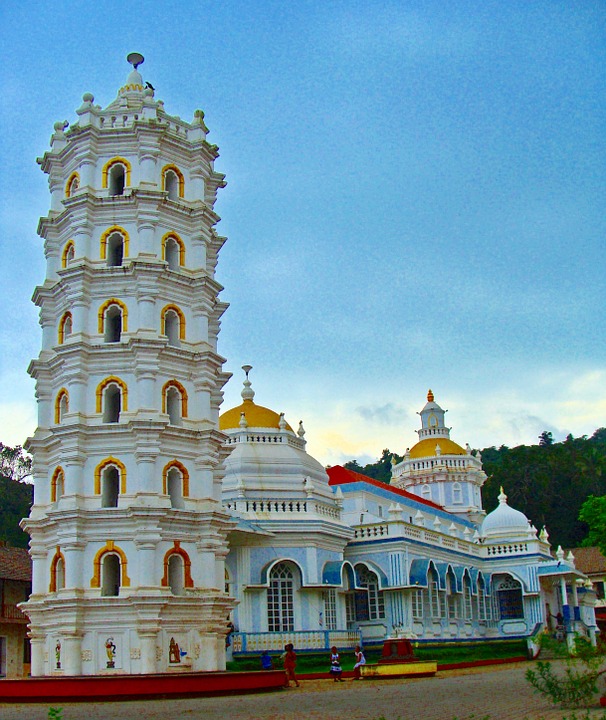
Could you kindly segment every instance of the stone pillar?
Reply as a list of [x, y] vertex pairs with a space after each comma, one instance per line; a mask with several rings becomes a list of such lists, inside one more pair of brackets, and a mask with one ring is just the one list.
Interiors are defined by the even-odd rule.
[[572, 583], [573, 617], [574, 621], [580, 621], [580, 611], [578, 595], [577, 584], [577, 580], [573, 578]]
[[70, 635], [64, 635], [62, 641], [62, 651], [61, 656], [62, 668], [66, 675], [74, 676], [78, 676], [82, 674], [82, 637], [78, 632]]
[[149, 630], [139, 630], [138, 634], [141, 646], [141, 674], [151, 674], [157, 672], [156, 651], [156, 645], [157, 631]]
[[45, 662], [44, 658], [46, 641], [44, 636], [37, 635], [30, 638], [31, 650], [31, 673], [32, 677], [45, 676]]

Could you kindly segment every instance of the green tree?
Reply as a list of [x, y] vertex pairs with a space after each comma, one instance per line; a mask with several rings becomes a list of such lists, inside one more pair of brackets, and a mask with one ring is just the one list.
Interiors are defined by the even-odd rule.
[[32, 463], [31, 457], [25, 454], [22, 447], [19, 445], [12, 447], [7, 446], [0, 442], [0, 477], [6, 478], [20, 482], [31, 475]]
[[586, 546], [597, 546], [606, 557], [606, 496], [597, 497], [592, 495], [587, 498], [580, 509], [579, 518], [589, 526], [589, 534], [582, 544]]
[[31, 458], [25, 454], [21, 446], [10, 447], [0, 443], [0, 540], [16, 547], [28, 547], [28, 537], [19, 526], [20, 521], [28, 515], [33, 501], [33, 485], [23, 481], [31, 475]]

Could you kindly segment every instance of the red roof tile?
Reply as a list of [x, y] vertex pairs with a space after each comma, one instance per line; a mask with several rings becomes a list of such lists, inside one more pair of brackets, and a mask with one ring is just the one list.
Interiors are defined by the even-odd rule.
[[431, 501], [427, 500], [407, 491], [366, 476], [338, 465], [327, 468], [327, 473], [329, 477], [329, 486], [338, 485], [356, 482], [361, 482], [387, 490], [392, 493], [439, 510], [443, 510], [443, 507]]
[[0, 579], [24, 581], [31, 582], [32, 576], [32, 563], [28, 551], [24, 549], [11, 547], [0, 546]]
[[600, 573], [606, 572], [606, 558], [597, 547], [580, 547], [572, 549], [572, 553], [575, 558], [575, 566], [585, 574]]

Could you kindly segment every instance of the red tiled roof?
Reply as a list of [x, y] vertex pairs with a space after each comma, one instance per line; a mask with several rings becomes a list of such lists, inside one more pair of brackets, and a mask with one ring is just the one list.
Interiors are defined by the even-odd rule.
[[602, 573], [606, 573], [606, 558], [597, 547], [581, 547], [572, 549], [572, 553], [575, 558], [575, 567], [585, 574]]
[[31, 582], [32, 576], [32, 563], [28, 552], [26, 549], [10, 547], [0, 546], [0, 579], [13, 580]]
[[338, 465], [327, 468], [327, 473], [329, 477], [329, 485], [335, 485], [346, 484], [356, 482], [361, 482], [387, 490], [392, 493], [439, 510], [443, 510], [443, 507], [431, 501], [427, 500], [407, 491], [366, 476]]

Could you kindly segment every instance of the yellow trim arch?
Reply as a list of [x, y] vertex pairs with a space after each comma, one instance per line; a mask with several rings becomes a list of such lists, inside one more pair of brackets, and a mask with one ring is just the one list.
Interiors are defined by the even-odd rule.
[[162, 587], [169, 587], [169, 560], [172, 555], [178, 555], [183, 559], [184, 573], [184, 588], [194, 588], [194, 583], [191, 574], [191, 561], [188, 554], [180, 545], [180, 541], [174, 541], [174, 546], [167, 551], [164, 557], [164, 574], [161, 583]]
[[117, 233], [121, 234], [123, 238], [123, 257], [126, 258], [129, 254], [129, 235], [127, 231], [120, 226], [114, 225], [105, 230], [100, 239], [100, 256], [102, 260], [107, 260], [107, 241], [110, 235]]
[[[69, 176], [65, 188], [65, 197], [70, 198], [75, 191], [79, 188], [80, 184], [80, 174], [76, 171]], [[76, 182], [75, 187], [74, 182]]]
[[172, 231], [165, 234], [162, 238], [162, 260], [166, 262], [166, 244], [169, 239], [173, 239], [177, 244], [179, 248], [179, 266], [182, 267], [185, 265], [185, 244], [178, 234]]
[[167, 392], [172, 387], [176, 388], [180, 394], [181, 400], [181, 418], [187, 418], [188, 404], [188, 398], [187, 393], [183, 385], [176, 380], [172, 379], [165, 383], [162, 389], [162, 412], [167, 413]]
[[53, 473], [51, 480], [51, 502], [56, 502], [59, 496], [57, 493], [57, 491], [59, 484], [59, 478], [61, 477], [64, 484], [65, 477], [63, 469], [61, 466], [58, 466]]
[[58, 334], [58, 344], [60, 345], [64, 344], [66, 338], [65, 331], [65, 326], [68, 320], [73, 322], [72, 315], [70, 311], [66, 311], [62, 316], [59, 323]]
[[164, 307], [161, 312], [161, 324], [162, 334], [166, 335], [165, 319], [167, 312], [172, 311], [179, 317], [179, 339], [184, 341], [186, 334], [186, 325], [184, 313], [177, 305], [169, 304]]
[[132, 167], [130, 162], [126, 159], [122, 157], [114, 157], [106, 162], [102, 171], [102, 188], [106, 189], [108, 186], [108, 181], [109, 173], [112, 167], [117, 164], [122, 164], [125, 169], [125, 188], [131, 185], [131, 171]]
[[122, 410], [127, 413], [128, 409], [128, 388], [126, 383], [116, 376], [109, 376], [99, 383], [96, 390], [96, 413], [102, 413], [103, 397], [103, 392], [107, 387], [109, 385], [113, 383], [119, 386], [121, 390]]
[[62, 270], [68, 267], [68, 255], [71, 249], [73, 252], [75, 258], [75, 244], [73, 240], [69, 240], [65, 245], [62, 252], [61, 261]]
[[69, 412], [69, 394], [66, 388], [64, 387], [59, 390], [59, 391], [56, 397], [55, 402], [55, 424], [60, 424], [62, 419], [61, 416], [61, 404], [64, 397], [66, 400], [66, 412]]
[[128, 332], [128, 309], [125, 303], [116, 298], [111, 298], [106, 301], [103, 304], [99, 309], [98, 314], [98, 334], [104, 334], [105, 330], [105, 312], [113, 305], [120, 307], [122, 314], [122, 332]]
[[99, 549], [96, 554], [93, 562], [94, 568], [94, 573], [90, 584], [91, 588], [101, 588], [101, 561], [106, 554], [116, 554], [120, 559], [121, 580], [120, 587], [130, 587], [130, 579], [127, 573], [127, 560], [126, 555], [122, 549], [117, 546], [113, 540], [108, 540], [105, 546]]
[[163, 167], [161, 172], [162, 182], [162, 191], [166, 191], [166, 173], [170, 171], [174, 172], [178, 179], [179, 183], [179, 197], [184, 199], [184, 176], [177, 166], [173, 164], [168, 164]]
[[168, 494], [168, 474], [171, 469], [175, 468], [182, 474], [182, 493], [183, 497], [189, 497], [189, 474], [186, 468], [182, 463], [175, 459], [167, 464], [163, 469], [162, 481], [163, 483], [162, 488], [162, 492], [164, 495]]
[[111, 455], [96, 466], [94, 473], [94, 494], [99, 495], [101, 494], [101, 475], [104, 469], [110, 465], [114, 465], [119, 470], [120, 476], [120, 493], [125, 494], [126, 492], [127, 474], [125, 465], [121, 461]]
[[62, 561], [64, 566], [64, 573], [65, 571], [65, 558], [63, 554], [60, 549], [60, 546], [56, 546], [56, 551], [51, 562], [50, 571], [50, 575], [49, 592], [57, 592], [57, 566], [60, 560]]

